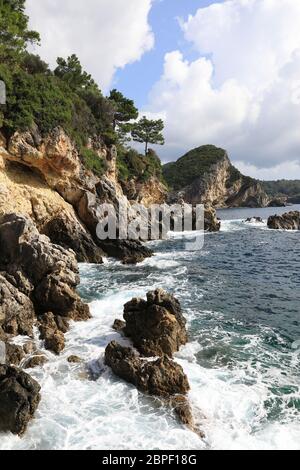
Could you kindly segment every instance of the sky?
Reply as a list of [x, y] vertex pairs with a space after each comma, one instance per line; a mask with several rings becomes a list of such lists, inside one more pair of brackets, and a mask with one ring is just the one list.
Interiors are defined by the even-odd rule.
[[209, 143], [225, 148], [234, 164], [247, 175], [262, 179], [300, 178], [300, 0], [52, 0], [27, 0], [27, 9], [32, 27], [41, 32], [42, 46], [35, 50], [54, 67], [57, 56], [67, 56], [76, 52], [87, 71], [93, 75], [105, 93], [115, 87], [135, 101], [141, 113], [153, 118], [162, 117], [165, 122], [165, 146], [155, 148], [164, 162], [175, 160], [192, 148]]

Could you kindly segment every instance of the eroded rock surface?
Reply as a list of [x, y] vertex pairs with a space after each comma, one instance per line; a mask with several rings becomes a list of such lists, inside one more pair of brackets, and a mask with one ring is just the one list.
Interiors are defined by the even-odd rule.
[[5, 365], [0, 365], [0, 432], [9, 432], [16, 434], [22, 435], [25, 431], [30, 420], [32, 419], [40, 401], [40, 385], [26, 373], [16, 368]]
[[112, 368], [114, 373], [126, 381], [135, 385], [141, 391], [148, 394], [166, 398], [176, 394], [186, 394], [189, 390], [189, 385], [188, 380], [181, 366], [166, 356], [164, 356], [154, 361], [149, 361], [142, 359], [130, 348], [123, 347], [113, 340], [107, 347], [105, 353], [105, 363]]
[[268, 227], [271, 229], [297, 230], [300, 230], [300, 212], [298, 211], [292, 211], [281, 215], [283, 216], [276, 215], [269, 217], [268, 222]]
[[170, 357], [179, 350], [180, 346], [186, 344], [187, 340], [186, 322], [182, 314], [180, 303], [175, 297], [160, 289], [147, 293], [147, 300], [139, 299], [134, 299], [124, 305], [124, 318], [126, 322], [124, 333], [130, 337], [135, 347], [144, 355], [148, 357], [166, 354]]

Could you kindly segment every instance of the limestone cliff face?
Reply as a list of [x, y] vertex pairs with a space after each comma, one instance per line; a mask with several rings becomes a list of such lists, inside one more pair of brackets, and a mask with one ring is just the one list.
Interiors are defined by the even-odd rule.
[[[170, 193], [169, 199], [174, 201], [180, 199], [188, 203], [199, 204], [207, 204], [217, 208], [234, 207], [264, 207], [268, 205], [269, 199], [259, 183], [251, 178], [243, 176], [231, 163], [226, 151], [209, 146], [206, 146], [192, 151], [173, 164], [167, 166], [165, 174], [165, 178], [176, 185], [176, 172], [180, 174], [182, 165], [186, 167], [188, 172], [186, 178], [181, 180], [186, 182], [187, 184]], [[212, 149], [215, 149], [215, 155], [211, 156]]]
[[143, 182], [133, 179], [123, 184], [123, 188], [124, 192], [130, 201], [138, 203], [148, 207], [153, 204], [162, 204], [166, 201], [168, 193], [167, 189], [163, 183], [156, 177], [150, 177], [147, 181]]
[[99, 221], [98, 207], [102, 203], [106, 202], [114, 204], [118, 210], [118, 198], [122, 197], [128, 205], [129, 204], [117, 179], [116, 150], [113, 146], [109, 148], [102, 144], [100, 140], [90, 140], [89, 145], [100, 158], [105, 160], [106, 172], [101, 178], [96, 176], [83, 165], [75, 145], [63, 129], [57, 128], [47, 135], [42, 137], [37, 128], [23, 133], [17, 132], [7, 140], [0, 133], [0, 214], [15, 212], [30, 216], [34, 221], [41, 232], [47, 234], [53, 242], [74, 250], [79, 260], [100, 263], [104, 254], [115, 256], [129, 262], [134, 262], [151, 255], [151, 251], [143, 247], [138, 243], [116, 243], [108, 244], [97, 239], [96, 228]]

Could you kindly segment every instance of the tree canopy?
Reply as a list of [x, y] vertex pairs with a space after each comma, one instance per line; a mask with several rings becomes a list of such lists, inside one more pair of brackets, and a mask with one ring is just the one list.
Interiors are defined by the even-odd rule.
[[[135, 105], [133, 100], [127, 98], [120, 92], [113, 88], [110, 93], [109, 99], [113, 104], [115, 108], [114, 118], [113, 125], [114, 129], [119, 125], [123, 123], [127, 123], [132, 120], [138, 119], [138, 110]], [[123, 131], [124, 133], [124, 128]]]
[[134, 141], [141, 143], [145, 143], [145, 156], [148, 152], [148, 148], [149, 144], [164, 145], [165, 141], [163, 136], [164, 124], [163, 120], [159, 119], [160, 120], [149, 120], [144, 115], [141, 119], [132, 126], [131, 134]]
[[38, 33], [29, 29], [28, 26], [28, 17], [25, 13], [25, 0], [0, 0], [0, 63], [4, 62], [11, 65], [19, 61], [21, 56], [26, 50], [28, 44], [38, 43], [40, 41], [40, 37]]

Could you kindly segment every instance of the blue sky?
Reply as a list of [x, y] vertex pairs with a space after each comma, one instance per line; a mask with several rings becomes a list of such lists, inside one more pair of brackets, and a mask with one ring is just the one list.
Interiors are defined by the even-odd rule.
[[25, 0], [32, 27], [41, 33], [42, 45], [37, 52], [54, 67], [58, 56], [66, 57], [74, 53], [78, 55], [84, 67], [96, 80], [105, 92], [115, 87], [134, 100], [141, 111], [153, 117], [160, 116], [165, 120], [165, 146], [155, 148], [164, 161], [174, 160], [190, 149], [208, 143], [225, 148], [234, 164], [244, 173], [261, 179], [300, 178], [300, 0], [290, 0], [62, 0]]
[[115, 86], [127, 96], [133, 98], [141, 110], [146, 105], [148, 100], [148, 94], [152, 87], [162, 74], [165, 54], [177, 48], [183, 52], [186, 59], [190, 60], [194, 60], [198, 55], [192, 44], [184, 39], [179, 23], [178, 18], [186, 19], [191, 14], [195, 14], [198, 8], [207, 6], [213, 3], [222, 3], [222, 1], [202, 0], [156, 0], [154, 3], [149, 15], [149, 21], [155, 36], [155, 45], [153, 49], [145, 54], [140, 61], [128, 65], [123, 69], [118, 70], [114, 79], [113, 86]]

